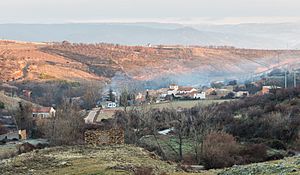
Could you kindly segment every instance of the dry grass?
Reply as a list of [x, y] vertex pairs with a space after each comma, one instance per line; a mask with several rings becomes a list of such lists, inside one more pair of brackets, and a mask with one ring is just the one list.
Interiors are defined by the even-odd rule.
[[0, 164], [0, 174], [40, 174], [132, 174], [135, 169], [139, 167], [147, 167], [152, 168], [155, 173], [158, 174], [165, 172], [172, 174], [176, 171], [176, 165], [167, 163], [155, 158], [151, 158], [151, 155], [143, 149], [127, 145], [123, 145], [119, 146], [88, 147], [58, 147], [36, 151], [20, 155], [15, 158], [6, 160], [4, 164]]
[[[189, 100], [187, 101], [176, 101], [161, 103], [148, 105], [138, 106], [128, 107], [128, 110], [133, 109], [141, 109], [150, 110], [154, 108], [162, 109], [165, 108], [171, 108], [175, 109], [182, 108], [191, 108], [197, 105], [204, 106], [206, 106], [215, 103], [221, 103], [230, 100]], [[120, 110], [124, 110], [124, 107], [119, 107], [110, 109], [106, 110], [103, 110], [97, 117], [96, 121], [98, 122], [104, 119], [112, 118], [115, 112], [116, 111]]]
[[[39, 43], [13, 42], [0, 42], [0, 79], [9, 80], [20, 78], [27, 80], [40, 80], [39, 75], [43, 72], [50, 76], [58, 79], [74, 81], [74, 79], [79, 81], [101, 79], [107, 80], [113, 76], [115, 72], [122, 72], [137, 80], [150, 80], [165, 75], [191, 74], [191, 79], [195, 72], [204, 75], [221, 71], [227, 74], [242, 74], [267, 69], [255, 62], [261, 62], [271, 67], [277, 66], [273, 59], [279, 52], [282, 56], [280, 64], [299, 62], [300, 51], [285, 51], [234, 49], [213, 49], [196, 47], [192, 48], [180, 48], [166, 49], [128, 46], [116, 46], [105, 44], [100, 46], [90, 45], [54, 45]], [[22, 69], [29, 64], [28, 74], [24, 79]], [[93, 74], [90, 70], [92, 67], [96, 67]]]

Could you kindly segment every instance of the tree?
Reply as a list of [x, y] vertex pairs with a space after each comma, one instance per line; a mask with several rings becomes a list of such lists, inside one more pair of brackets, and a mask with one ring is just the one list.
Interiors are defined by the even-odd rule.
[[229, 81], [227, 85], [229, 85], [233, 86], [237, 85], [237, 80], [231, 80], [233, 81]]
[[82, 98], [84, 102], [84, 108], [89, 109], [91, 109], [96, 106], [97, 101], [101, 95], [101, 91], [102, 87], [94, 83], [90, 83], [92, 84], [87, 84], [85, 87], [85, 92]]
[[109, 92], [109, 100], [113, 102], [115, 102], [115, 94], [114, 96], [113, 91], [110, 87]]
[[123, 106], [124, 107], [124, 111], [126, 111], [128, 104], [128, 90], [127, 89], [123, 89], [122, 93], [121, 91], [120, 100], [120, 106]]
[[214, 129], [214, 127], [212, 123], [210, 121], [214, 116], [216, 109], [215, 106], [212, 105], [208, 107], [205, 107], [205, 108], [199, 105], [193, 108], [191, 112], [191, 138], [193, 138], [194, 145], [195, 157], [198, 163], [200, 163], [200, 155], [204, 154], [203, 153], [203, 147], [204, 137], [210, 132]]
[[222, 98], [227, 99], [233, 99], [235, 96], [236, 95], [232, 92], [230, 92]]
[[83, 142], [83, 138], [84, 126], [85, 125], [83, 117], [80, 114], [79, 110], [80, 110], [78, 106], [70, 104], [71, 103], [64, 102], [56, 111], [56, 115], [48, 120], [43, 128], [44, 132], [46, 138], [49, 139], [51, 145], [71, 145], [81, 143]]
[[34, 120], [32, 114], [32, 106], [31, 104], [19, 102], [19, 107], [18, 107], [17, 111], [13, 112], [15, 113], [15, 118], [19, 129], [22, 130], [26, 130], [29, 134], [30, 136], [34, 129]]
[[217, 81], [218, 82], [212, 82], [211, 85], [212, 88], [218, 88], [219, 89], [223, 87], [225, 85], [221, 82]]
[[185, 113], [176, 111], [175, 109], [172, 109], [169, 114], [169, 120], [172, 121], [170, 124], [174, 129], [173, 131], [175, 136], [176, 136], [177, 140], [176, 142], [178, 146], [178, 148], [174, 148], [171, 144], [167, 143], [167, 144], [178, 156], [178, 161], [182, 161], [183, 159], [183, 141], [186, 135], [186, 133], [189, 128], [189, 123], [188, 118]]
[[145, 98], [147, 103], [151, 102], [151, 98], [148, 90], [147, 89]]

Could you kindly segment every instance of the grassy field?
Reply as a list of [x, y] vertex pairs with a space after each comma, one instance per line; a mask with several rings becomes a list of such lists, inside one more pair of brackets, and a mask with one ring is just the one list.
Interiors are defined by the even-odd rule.
[[3, 159], [8, 158], [12, 156], [17, 154], [17, 149], [15, 144], [6, 144], [4, 145], [0, 145], [0, 160]]
[[121, 145], [121, 146], [85, 147], [58, 147], [50, 148], [23, 154], [14, 158], [3, 161], [0, 164], [0, 174], [4, 175], [17, 174], [35, 174], [39, 175], [46, 174], [74, 174], [78, 175], [89, 174], [95, 174], [102, 175], [106, 174], [110, 175], [127, 174], [132, 174], [133, 170], [139, 167], [145, 167], [152, 168], [155, 173], [159, 174], [164, 172], [173, 174], [172, 173], [176, 172], [176, 164], [171, 164], [162, 161], [157, 157], [142, 149], [137, 147], [126, 145]]
[[[138, 106], [128, 107], [127, 110], [136, 109], [143, 109], [147, 110], [155, 108], [161, 109], [166, 108], [171, 108], [175, 109], [180, 108], [191, 108], [197, 105], [206, 106], [215, 103], [221, 103], [227, 101], [231, 101], [229, 100], [189, 100], [185, 101], [176, 101], [160, 103], [147, 105]], [[114, 112], [115, 111], [120, 110], [124, 110], [124, 107], [116, 107], [118, 108], [113, 108], [109, 110], [103, 111], [103, 113], [100, 113], [96, 120], [97, 121], [99, 122], [100, 121], [103, 119], [111, 118], [113, 116]]]
[[[163, 151], [168, 159], [177, 159], [178, 157], [178, 152], [176, 152], [172, 149], [176, 149], [174, 150], [178, 151], [178, 147], [179, 147], [178, 143], [178, 139], [173, 136], [163, 135], [159, 135], [158, 137], [158, 141]], [[185, 139], [184, 138], [182, 147], [183, 151], [183, 155], [193, 155], [194, 153], [193, 141], [191, 140]], [[143, 137], [140, 141], [148, 147], [156, 147], [158, 146], [154, 138], [154, 136], [150, 135], [146, 137]]]

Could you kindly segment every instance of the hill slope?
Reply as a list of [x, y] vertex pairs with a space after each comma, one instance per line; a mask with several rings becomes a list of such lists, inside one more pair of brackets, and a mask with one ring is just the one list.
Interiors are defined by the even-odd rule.
[[[75, 146], [73, 147], [61, 147], [47, 148], [42, 150], [26, 153], [10, 159], [0, 161], [0, 173], [4, 175], [17, 174], [74, 174], [78, 175], [83, 174], [131, 174], [141, 167], [153, 169], [154, 174], [159, 174], [163, 173], [180, 175], [187, 174], [181, 170], [176, 168], [176, 164], [162, 161], [156, 156], [145, 151], [143, 149], [127, 145], [120, 146], [86, 147]], [[216, 174], [223, 175], [244, 175], [252, 174], [261, 175], [266, 174], [270, 175], [274, 174], [293, 174], [295, 175], [300, 173], [300, 156], [295, 156], [275, 161], [238, 166], [230, 168], [215, 170], [204, 171], [197, 174], [202, 175], [212, 175]]]
[[176, 79], [180, 84], [202, 83], [206, 83], [212, 80], [221, 80], [225, 78], [240, 78], [286, 64], [295, 65], [300, 62], [300, 51], [270, 50], [258, 50], [227, 48], [214, 48], [192, 47], [170, 46], [145, 47], [137, 46], [124, 46], [108, 44], [71, 44], [66, 42], [54, 44], [36, 43], [26, 43], [2, 41], [0, 44], [0, 62], [1, 74], [0, 78], [3, 80], [32, 80], [36, 81], [51, 80], [87, 81], [108, 81], [119, 75], [132, 79], [139, 80], [152, 80], [160, 78], [171, 78]]
[[154, 157], [152, 158], [150, 153], [145, 151], [141, 148], [125, 145], [120, 146], [88, 147], [57, 147], [44, 149], [37, 152], [32, 152], [20, 155], [15, 158], [15, 161], [11, 161], [14, 159], [5, 160], [0, 163], [0, 174], [6, 175], [13, 174], [79, 174], [127, 174], [132, 173], [132, 171], [139, 167], [147, 167], [152, 168], [158, 174], [163, 172], [174, 173], [176, 170], [176, 164], [169, 164]]

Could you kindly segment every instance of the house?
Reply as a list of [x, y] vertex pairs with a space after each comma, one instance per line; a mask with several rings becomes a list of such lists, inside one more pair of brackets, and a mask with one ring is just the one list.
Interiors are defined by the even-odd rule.
[[158, 90], [157, 89], [159, 99], [162, 100], [164, 100], [168, 94], [168, 88], [162, 88]]
[[228, 95], [228, 94], [232, 92], [232, 91], [225, 89], [216, 89], [215, 91], [218, 97], [224, 97]]
[[235, 96], [236, 98], [240, 98], [249, 96], [249, 92], [247, 91], [237, 91], [239, 92], [235, 92]]
[[56, 110], [52, 107], [34, 107], [32, 110], [32, 116], [35, 118], [45, 118], [54, 117], [56, 112]]
[[206, 99], [206, 93], [204, 92], [199, 92], [201, 93], [197, 92], [192, 92], [191, 95], [192, 93], [192, 98], [195, 99]]
[[108, 101], [103, 101], [105, 102], [101, 102], [102, 109], [103, 108], [116, 108], [117, 107], [117, 103], [116, 102]]
[[191, 93], [193, 92], [197, 92], [197, 89], [196, 89], [192, 87], [179, 87], [179, 86], [175, 84], [171, 84], [169, 87], [168, 91], [167, 89], [167, 94], [164, 96], [170, 95], [174, 95], [176, 97], [181, 97], [185, 94]]
[[234, 91], [234, 86], [230, 85], [226, 85], [228, 86], [225, 86], [222, 88], [230, 91]]
[[136, 103], [138, 104], [142, 104], [145, 100], [145, 95], [141, 94], [143, 93], [138, 93], [135, 98]]
[[180, 87], [177, 89], [177, 93], [180, 94], [186, 94], [194, 92], [198, 92], [196, 91], [198, 90], [192, 87]]
[[275, 86], [263, 86], [262, 89], [261, 94], [264, 94], [262, 95], [270, 93], [270, 89], [271, 90], [281, 89], [281, 87]]
[[6, 116], [0, 115], [0, 141], [18, 140], [19, 138], [19, 133], [17, 125], [14, 117], [10, 116]]
[[26, 99], [31, 100], [32, 91], [28, 90], [23, 90], [22, 93], [23, 91], [23, 95]]
[[175, 95], [176, 94], [179, 87], [177, 87], [179, 86], [175, 84], [171, 84], [169, 87], [169, 89], [167, 91], [167, 95]]
[[215, 90], [217, 89], [214, 88], [209, 88], [205, 90], [205, 93], [208, 95], [215, 95], [213, 94], [217, 92]]

